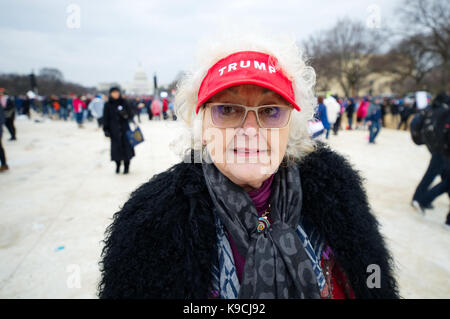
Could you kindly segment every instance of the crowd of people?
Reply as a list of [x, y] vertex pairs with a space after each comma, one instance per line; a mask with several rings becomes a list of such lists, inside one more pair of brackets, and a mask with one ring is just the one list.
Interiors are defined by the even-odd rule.
[[[322, 122], [323, 129], [316, 132], [315, 137], [323, 134], [328, 140], [331, 130], [334, 135], [338, 135], [339, 130], [343, 128], [347, 130], [360, 129], [368, 129], [369, 133], [369, 144], [375, 144], [375, 140], [382, 127], [389, 127], [393, 128], [407, 130], [409, 121], [418, 110], [415, 102], [412, 102], [403, 98], [394, 98], [370, 96], [345, 98], [329, 94], [325, 97], [320, 95], [317, 100], [318, 104], [315, 120]], [[387, 121], [387, 114], [390, 114], [390, 121]], [[343, 118], [346, 118], [346, 125], [344, 126]]]
[[[58, 119], [63, 120], [74, 119], [82, 127], [82, 123], [89, 119], [90, 121], [94, 118], [99, 121], [99, 126], [101, 126], [101, 120], [104, 103], [108, 100], [108, 96], [100, 93], [96, 94], [85, 94], [79, 95], [71, 93], [58, 96], [54, 94], [46, 96], [23, 95], [15, 96], [8, 96], [3, 88], [1, 93], [7, 100], [14, 113], [27, 115], [31, 119], [31, 109], [42, 116], [57, 120]], [[123, 95], [124, 100], [130, 105], [134, 117], [135, 115], [140, 123], [140, 115], [145, 112], [150, 119], [177, 120], [174, 111], [172, 98], [166, 97], [155, 99], [153, 95]]]
[[[42, 118], [47, 118], [52, 120], [75, 121], [79, 128], [84, 128], [83, 124], [87, 121], [96, 120], [99, 128], [106, 127], [114, 127], [118, 125], [115, 117], [107, 117], [113, 122], [111, 123], [104, 119], [105, 107], [118, 100], [111, 97], [111, 92], [118, 91], [120, 96], [120, 105], [129, 112], [129, 116], [126, 121], [133, 121], [136, 117], [138, 123], [141, 123], [141, 114], [146, 114], [150, 120], [177, 120], [174, 110], [173, 98], [169, 97], [156, 98], [152, 95], [121, 95], [119, 87], [109, 92], [109, 96], [99, 93], [95, 95], [91, 94], [86, 94], [78, 95], [73, 93], [60, 95], [53, 94], [46, 96], [35, 95], [32, 91], [26, 94], [14, 96], [9, 96], [4, 88], [0, 88], [0, 101], [1, 105], [0, 122], [2, 128], [5, 125], [10, 134], [9, 140], [13, 141], [17, 140], [14, 122], [17, 115], [23, 115], [31, 119], [32, 116], [31, 109]], [[119, 161], [125, 161], [125, 169], [124, 173], [128, 173], [129, 161], [128, 155], [117, 155], [117, 144], [115, 143], [110, 148], [116, 150], [110, 159], [117, 161], [118, 156], [123, 158]], [[9, 169], [6, 158], [5, 152], [0, 139], [0, 156], [1, 162], [0, 173]], [[125, 148], [119, 148], [120, 154], [126, 154]], [[4, 130], [0, 130], [0, 138], [3, 131]], [[112, 140], [117, 136], [113, 135]]]
[[[411, 124], [411, 133], [414, 142], [419, 145], [425, 144], [432, 155], [429, 165], [412, 198], [411, 205], [425, 216], [426, 210], [434, 209], [432, 202], [439, 196], [446, 193], [450, 196], [450, 183], [449, 179], [450, 173], [450, 96], [444, 91], [435, 97], [433, 101], [428, 101], [428, 106], [423, 109], [419, 109], [416, 102], [399, 98], [384, 98], [367, 96], [362, 98], [340, 98], [336, 95], [328, 95], [325, 99], [322, 95], [318, 97], [318, 106], [315, 118], [322, 124], [314, 133], [314, 137], [324, 135], [325, 139], [329, 138], [331, 129], [336, 136], [342, 125], [342, 119], [345, 114], [347, 121], [346, 130], [367, 128], [369, 132], [368, 144], [375, 144], [376, 138], [382, 127], [389, 126], [398, 130], [408, 130]], [[438, 175], [442, 179], [438, 184], [431, 186]], [[450, 226], [450, 210], [446, 218], [445, 224]], [[386, 119], [386, 114], [390, 114], [390, 124]], [[356, 116], [356, 126], [352, 125]]]

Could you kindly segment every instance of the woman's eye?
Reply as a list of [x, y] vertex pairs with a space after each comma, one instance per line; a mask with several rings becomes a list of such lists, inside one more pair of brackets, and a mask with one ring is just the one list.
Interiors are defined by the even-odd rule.
[[263, 109], [263, 114], [267, 116], [276, 116], [279, 112], [279, 108], [277, 107], [267, 107]]
[[221, 113], [225, 115], [233, 113], [234, 109], [232, 106], [229, 106], [223, 105], [218, 107], [220, 112]]

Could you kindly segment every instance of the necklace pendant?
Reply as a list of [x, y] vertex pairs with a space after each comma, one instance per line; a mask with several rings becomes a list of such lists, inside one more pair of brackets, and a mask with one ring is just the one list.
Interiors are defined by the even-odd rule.
[[270, 227], [270, 222], [269, 222], [267, 217], [265, 216], [258, 218], [258, 220], [257, 231], [260, 232], [264, 231], [265, 229]]
[[271, 209], [270, 208], [270, 203], [268, 207], [262, 217], [258, 218], [258, 220], [257, 231], [260, 232], [264, 231], [265, 229], [270, 227], [270, 223], [268, 219], [268, 217], [270, 214]]

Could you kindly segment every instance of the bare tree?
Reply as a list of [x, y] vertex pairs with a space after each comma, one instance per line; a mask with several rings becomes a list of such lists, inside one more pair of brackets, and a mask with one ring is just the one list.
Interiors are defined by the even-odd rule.
[[169, 92], [170, 92], [177, 89], [177, 85], [180, 80], [181, 80], [185, 73], [183, 71], [179, 71], [176, 76], [174, 80], [168, 85], [168, 88]]
[[[37, 80], [40, 95], [48, 95], [55, 94], [57, 95], [73, 93], [78, 94], [91, 93], [95, 93], [95, 88], [85, 87], [75, 83], [64, 81], [50, 77], [38, 75]], [[24, 95], [30, 88], [30, 84], [29, 75], [13, 74], [0, 74], [0, 86], [6, 89], [9, 95]]]
[[316, 86], [318, 91], [330, 91], [330, 79], [334, 77], [332, 71], [331, 65], [332, 63], [330, 54], [327, 51], [325, 37], [324, 39], [325, 34], [322, 32], [312, 36], [311, 36], [305, 41], [301, 44], [308, 59], [310, 64], [314, 67], [316, 74]]
[[322, 76], [326, 80], [336, 79], [346, 96], [354, 96], [358, 95], [359, 90], [367, 85], [367, 77], [372, 71], [370, 68], [370, 60], [379, 50], [381, 46], [382, 37], [380, 32], [375, 29], [369, 29], [363, 23], [345, 18], [338, 21], [334, 27], [324, 32], [311, 36], [304, 44], [305, 50], [311, 58], [312, 65], [314, 66], [318, 74], [319, 82]]
[[439, 60], [438, 64], [441, 71], [441, 86], [446, 86], [450, 80], [450, 1], [446, 0], [405, 0], [398, 9], [400, 13], [402, 23], [401, 30], [406, 34], [415, 36], [415, 45], [419, 47], [424, 51], [437, 56]]
[[60, 81], [64, 81], [64, 77], [62, 72], [58, 69], [57, 68], [43, 67], [45, 68], [41, 68], [39, 72], [39, 77], [44, 78], [49, 80]]
[[427, 75], [436, 68], [436, 55], [426, 50], [420, 44], [423, 40], [424, 35], [418, 34], [409, 37], [398, 42], [388, 53], [371, 57], [369, 69], [380, 74], [388, 74], [394, 77], [393, 86], [399, 93], [405, 93], [409, 91], [426, 90], [431, 89], [427, 80]]

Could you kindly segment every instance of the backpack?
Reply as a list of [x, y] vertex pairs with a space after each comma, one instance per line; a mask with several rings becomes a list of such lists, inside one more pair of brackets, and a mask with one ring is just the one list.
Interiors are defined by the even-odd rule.
[[433, 109], [427, 112], [422, 129], [422, 132], [424, 141], [432, 152], [437, 152], [442, 154], [447, 157], [450, 157], [450, 108], [447, 104], [443, 103], [438, 107]]
[[425, 144], [425, 142], [423, 138], [422, 130], [424, 125], [425, 120], [425, 116], [424, 112], [418, 112], [413, 118], [410, 123], [410, 131], [413, 142], [417, 145], [421, 145]]

